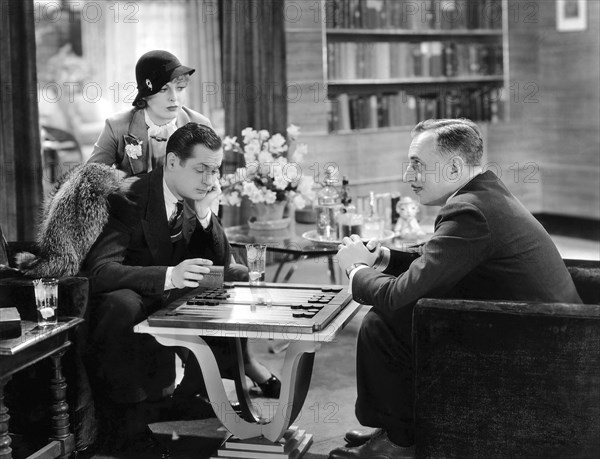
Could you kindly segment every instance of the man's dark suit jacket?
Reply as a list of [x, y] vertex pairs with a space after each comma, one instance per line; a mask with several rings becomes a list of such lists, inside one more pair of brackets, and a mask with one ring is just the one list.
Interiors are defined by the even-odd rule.
[[441, 209], [435, 223], [435, 230], [431, 239], [421, 247], [420, 255], [391, 250], [390, 264], [383, 273], [370, 269], [361, 269], [354, 274], [352, 285], [353, 297], [358, 302], [371, 305], [377, 310], [388, 313], [400, 313], [401, 317], [409, 321], [413, 305], [423, 297], [449, 298], [581, 303], [571, 278], [558, 251], [550, 237], [541, 225], [508, 190], [494, 173], [488, 171], [475, 177], [457, 192]]
[[[163, 294], [167, 267], [176, 265], [180, 260], [172, 260], [170, 235], [163, 194], [163, 172], [162, 167], [144, 175], [126, 179], [124, 185], [127, 199], [120, 194], [116, 194], [111, 198], [109, 219], [103, 232], [88, 254], [84, 267], [85, 271], [91, 276], [93, 292], [98, 293], [114, 291], [120, 289], [130, 289], [144, 296]], [[193, 207], [186, 202], [184, 209], [183, 236], [187, 246], [184, 258], [203, 258], [212, 260], [214, 265], [224, 266], [227, 272], [231, 260], [230, 247], [218, 218], [213, 215], [209, 227], [205, 230], [197, 220]]]

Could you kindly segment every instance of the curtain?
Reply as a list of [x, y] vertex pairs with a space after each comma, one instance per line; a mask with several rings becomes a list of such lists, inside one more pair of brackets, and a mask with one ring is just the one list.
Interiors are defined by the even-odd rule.
[[[225, 111], [225, 134], [239, 137], [241, 130], [248, 126], [258, 129], [266, 129], [273, 133], [279, 132], [285, 135], [287, 125], [286, 58], [284, 16], [284, 0], [220, 0], [220, 10], [222, 54], [222, 98]], [[224, 207], [224, 223], [237, 224], [245, 220], [244, 209], [240, 212], [238, 208]], [[225, 157], [223, 169], [225, 173], [234, 171], [240, 164], [240, 158]]]
[[42, 178], [40, 135], [38, 120], [35, 35], [34, 24], [34, 1], [2, 0], [0, 4], [0, 223], [8, 240], [33, 240], [35, 232], [35, 225], [42, 196]]
[[284, 133], [287, 122], [285, 33], [284, 20], [284, 0], [221, 0], [223, 79], [223, 96], [226, 118], [225, 126], [227, 134], [236, 135], [246, 126]]
[[221, 136], [225, 135], [223, 102], [220, 96], [220, 89], [222, 85], [220, 27], [217, 3], [213, 0], [188, 0], [187, 17], [187, 28], [188, 60], [185, 64], [197, 69], [192, 79], [194, 88], [189, 94], [189, 106], [205, 115], [210, 119], [214, 129]]

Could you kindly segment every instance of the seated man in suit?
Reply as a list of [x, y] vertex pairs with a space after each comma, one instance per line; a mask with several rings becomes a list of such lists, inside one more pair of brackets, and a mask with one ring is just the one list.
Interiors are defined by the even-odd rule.
[[442, 206], [435, 222], [435, 232], [430, 240], [410, 253], [382, 248], [374, 239], [365, 246], [358, 236], [344, 237], [338, 253], [339, 265], [349, 276], [352, 295], [357, 302], [373, 306], [362, 322], [357, 345], [357, 390], [356, 415], [361, 424], [377, 428], [371, 432], [351, 431], [345, 436], [350, 447], [337, 448], [330, 453], [330, 458], [390, 458], [413, 457], [414, 449], [411, 329], [413, 307], [423, 297], [582, 303], [560, 255], [546, 231], [491, 171], [484, 171], [482, 165], [483, 143], [478, 125], [466, 119], [424, 120], [412, 130], [413, 139], [408, 152], [409, 165], [404, 176], [423, 205]]
[[[83, 267], [91, 277], [93, 298], [90, 329], [93, 366], [103, 402], [98, 408], [105, 414], [99, 418], [111, 427], [106, 433], [118, 450], [137, 452], [146, 447], [158, 449], [147, 426], [143, 402], [157, 400], [168, 395], [174, 381], [174, 356], [172, 348], [163, 347], [148, 335], [134, 334], [133, 327], [163, 305], [181, 295], [185, 287], [196, 287], [213, 264], [224, 266], [226, 280], [231, 272], [230, 247], [218, 218], [212, 214], [211, 207], [220, 194], [219, 171], [223, 156], [221, 140], [211, 128], [197, 123], [188, 123], [173, 133], [169, 139], [164, 165], [148, 174], [124, 179], [123, 192], [111, 196], [109, 219], [102, 233], [90, 250]], [[188, 368], [198, 367], [187, 364], [184, 380], [188, 379]], [[214, 338], [217, 347], [224, 341]], [[199, 382], [195, 381], [191, 385], [197, 388]]]

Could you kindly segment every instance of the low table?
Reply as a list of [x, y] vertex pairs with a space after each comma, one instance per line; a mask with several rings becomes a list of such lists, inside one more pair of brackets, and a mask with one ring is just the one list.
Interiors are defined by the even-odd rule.
[[[181, 311], [180, 305], [195, 296], [195, 291], [137, 325], [134, 330], [139, 333], [148, 333], [155, 337], [158, 342], [166, 346], [184, 346], [194, 353], [200, 365], [211, 404], [218, 418], [224, 426], [236, 439], [226, 442], [219, 451], [219, 457], [301, 457], [311, 444], [312, 436], [291, 425], [300, 412], [309, 388], [315, 354], [322, 342], [331, 342], [356, 314], [361, 306], [349, 298], [342, 286], [332, 286], [292, 284], [265, 284], [263, 292], [274, 300], [270, 306], [258, 304], [242, 305], [235, 299], [235, 305], [242, 309], [238, 320], [233, 312], [227, 314], [222, 311], [209, 318], [205, 316], [206, 306], [196, 314], [172, 315], [173, 311]], [[241, 338], [286, 340], [291, 342], [286, 353], [281, 378], [282, 385], [279, 400], [273, 416], [269, 419], [259, 416], [250, 399], [245, 381], [243, 360], [241, 353]], [[290, 298], [298, 298], [299, 286], [308, 291], [310, 286], [314, 292], [338, 288], [334, 302], [344, 297], [344, 308], [335, 307], [330, 318], [324, 321], [322, 326], [307, 327], [304, 319], [298, 321], [298, 327], [294, 327], [294, 320], [291, 315], [284, 325], [284, 319], [270, 322], [259, 318], [269, 308], [279, 308], [282, 291], [287, 291]], [[238, 358], [236, 388], [242, 411], [239, 415], [231, 408], [214, 355], [202, 336], [233, 338], [236, 343]], [[258, 456], [250, 454], [275, 454], [279, 456]], [[255, 294], [258, 299], [263, 296], [260, 289]], [[256, 319], [252, 319], [252, 309], [257, 311]], [[169, 317], [173, 318], [173, 325], [169, 327]]]
[[[305, 236], [314, 232], [314, 225], [296, 223], [292, 220], [288, 228], [277, 230], [258, 230], [252, 229], [247, 225], [232, 226], [224, 229], [231, 246], [239, 249], [243, 255], [246, 243], [266, 243], [268, 252], [283, 254], [282, 258], [272, 280], [273, 282], [277, 282], [287, 263], [292, 263], [282, 281], [288, 282], [298, 266], [296, 262], [302, 259], [315, 259], [323, 257], [326, 259], [331, 283], [335, 285], [337, 267], [334, 257], [337, 253], [340, 241], [319, 241]], [[386, 230], [386, 237], [381, 243], [388, 247], [400, 250], [406, 250], [415, 245], [427, 241], [433, 233], [433, 224], [429, 223], [421, 225], [428, 234], [418, 240], [408, 240], [393, 236], [391, 230]]]
[[69, 457], [74, 450], [74, 436], [70, 431], [68, 408], [66, 401], [66, 382], [62, 373], [61, 358], [71, 344], [68, 338], [69, 331], [82, 322], [81, 318], [59, 318], [57, 325], [40, 328], [35, 322], [21, 321], [22, 334], [19, 338], [0, 340], [0, 367], [2, 371], [0, 378], [0, 459], [8, 459], [12, 458], [11, 440], [9, 434], [9, 418], [8, 410], [4, 403], [4, 387], [14, 374], [46, 358], [51, 358], [53, 376], [49, 382], [52, 398], [52, 403], [50, 407], [52, 435], [48, 444], [29, 458], [46, 458]]
[[284, 254], [272, 281], [277, 282], [286, 264], [293, 263], [283, 278], [283, 282], [287, 282], [295, 272], [297, 265], [296, 261], [303, 259], [312, 259], [326, 257], [331, 282], [336, 284], [335, 265], [333, 257], [338, 252], [337, 244], [315, 242], [302, 237], [303, 233], [314, 228], [314, 225], [299, 224], [292, 221], [288, 228], [277, 230], [255, 230], [246, 225], [232, 226], [225, 229], [230, 246], [244, 249], [246, 243], [265, 243], [269, 252]]

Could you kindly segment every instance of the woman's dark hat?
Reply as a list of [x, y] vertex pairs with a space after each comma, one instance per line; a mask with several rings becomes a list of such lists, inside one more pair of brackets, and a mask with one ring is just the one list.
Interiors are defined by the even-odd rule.
[[163, 86], [170, 81], [179, 76], [187, 74], [193, 74], [195, 69], [182, 65], [175, 55], [163, 50], [154, 50], [146, 53], [139, 58], [135, 70], [138, 94], [133, 102], [134, 107], [139, 99], [158, 93]]

